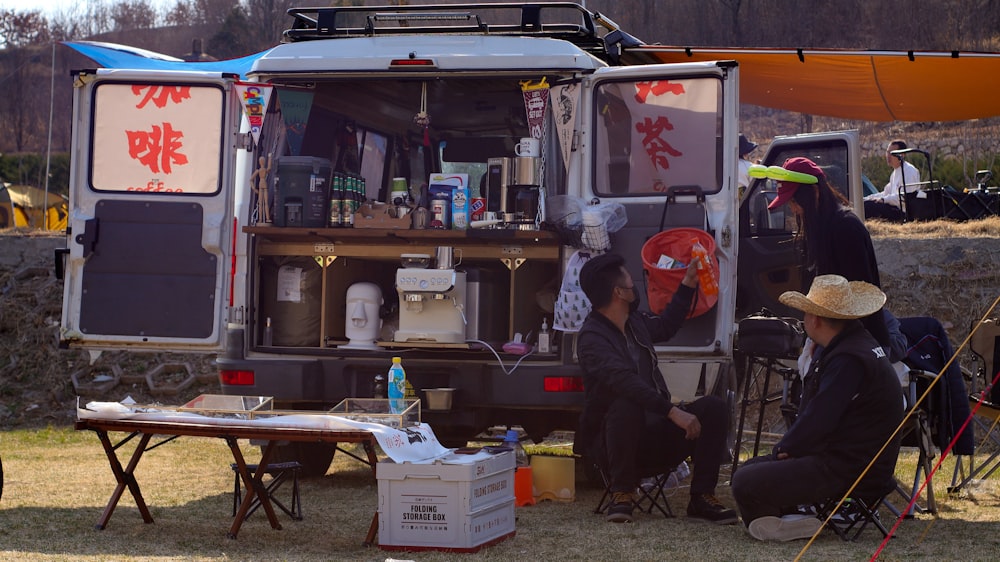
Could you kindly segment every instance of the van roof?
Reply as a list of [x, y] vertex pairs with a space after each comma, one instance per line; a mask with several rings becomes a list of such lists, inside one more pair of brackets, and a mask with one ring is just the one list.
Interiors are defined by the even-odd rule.
[[572, 44], [561, 40], [534, 37], [433, 35], [429, 36], [395, 36], [339, 38], [333, 46], [328, 41], [312, 41], [289, 43], [276, 46], [255, 62], [248, 75], [321, 72], [390, 71], [392, 61], [412, 59], [428, 59], [433, 62], [433, 66], [403, 68], [400, 72], [455, 71], [560, 71], [575, 70], [586, 71], [606, 66], [604, 62]]

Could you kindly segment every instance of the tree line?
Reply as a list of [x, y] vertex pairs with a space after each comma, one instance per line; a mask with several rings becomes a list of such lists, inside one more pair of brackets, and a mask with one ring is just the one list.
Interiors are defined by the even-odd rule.
[[[286, 12], [294, 6], [474, 3], [451, 0], [420, 2], [409, 0], [177, 0], [171, 4], [156, 4], [150, 0], [81, 0], [73, 7], [55, 15], [16, 9], [0, 10], [0, 133], [0, 173], [5, 181], [38, 185], [44, 174], [24, 154], [44, 154], [48, 146], [51, 120], [51, 150], [56, 153], [69, 151], [71, 128], [71, 70], [93, 64], [57, 42], [67, 40], [92, 39], [116, 42], [177, 56], [193, 53], [192, 40], [203, 39], [204, 52], [218, 59], [234, 58], [262, 50], [279, 43], [282, 31], [292, 23]], [[838, 0], [834, 2], [803, 2], [799, 0], [577, 0], [588, 9], [604, 14], [631, 34], [649, 43], [689, 46], [736, 46], [753, 47], [1000, 51], [995, 31], [1000, 27], [1000, 3], [987, 0], [941, 0], [919, 3], [908, 0]], [[964, 84], [935, 85], [934, 87], [971, 87]]]

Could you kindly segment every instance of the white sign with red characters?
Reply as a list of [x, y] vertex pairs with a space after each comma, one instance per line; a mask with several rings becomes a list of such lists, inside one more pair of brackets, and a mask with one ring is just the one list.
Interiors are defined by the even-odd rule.
[[119, 84], [109, 83], [98, 86], [95, 92], [95, 104], [91, 184], [95, 190], [201, 193], [216, 193], [220, 188], [223, 115], [225, 91], [216, 86], [153, 84]]

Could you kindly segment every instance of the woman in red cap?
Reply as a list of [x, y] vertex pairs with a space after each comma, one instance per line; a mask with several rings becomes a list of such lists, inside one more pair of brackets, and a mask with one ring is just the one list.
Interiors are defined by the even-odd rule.
[[[851, 209], [849, 201], [829, 183], [823, 170], [809, 158], [795, 157], [786, 160], [781, 167], [793, 173], [778, 183], [778, 197], [769, 204], [768, 208], [774, 210], [787, 202], [798, 219], [800, 227], [799, 235], [804, 241], [804, 272], [803, 287], [808, 287], [816, 276], [828, 274], [840, 275], [851, 281], [863, 281], [881, 287], [876, 256], [869, 232], [863, 222]], [[863, 324], [885, 349], [889, 349], [890, 338], [882, 312], [880, 311], [862, 319]]]

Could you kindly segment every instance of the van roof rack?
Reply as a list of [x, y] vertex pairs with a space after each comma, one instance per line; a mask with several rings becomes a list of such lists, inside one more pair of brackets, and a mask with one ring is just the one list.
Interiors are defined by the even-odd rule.
[[534, 2], [529, 3], [394, 5], [388, 6], [348, 6], [293, 8], [287, 11], [293, 19], [292, 27], [284, 31], [284, 39], [288, 42], [319, 39], [425, 34], [471, 34], [542, 37], [566, 40], [600, 58], [607, 58], [607, 46], [603, 37], [598, 34], [597, 23], [608, 31], [617, 31], [617, 26], [599, 14], [593, 13], [578, 4], [570, 2]]

